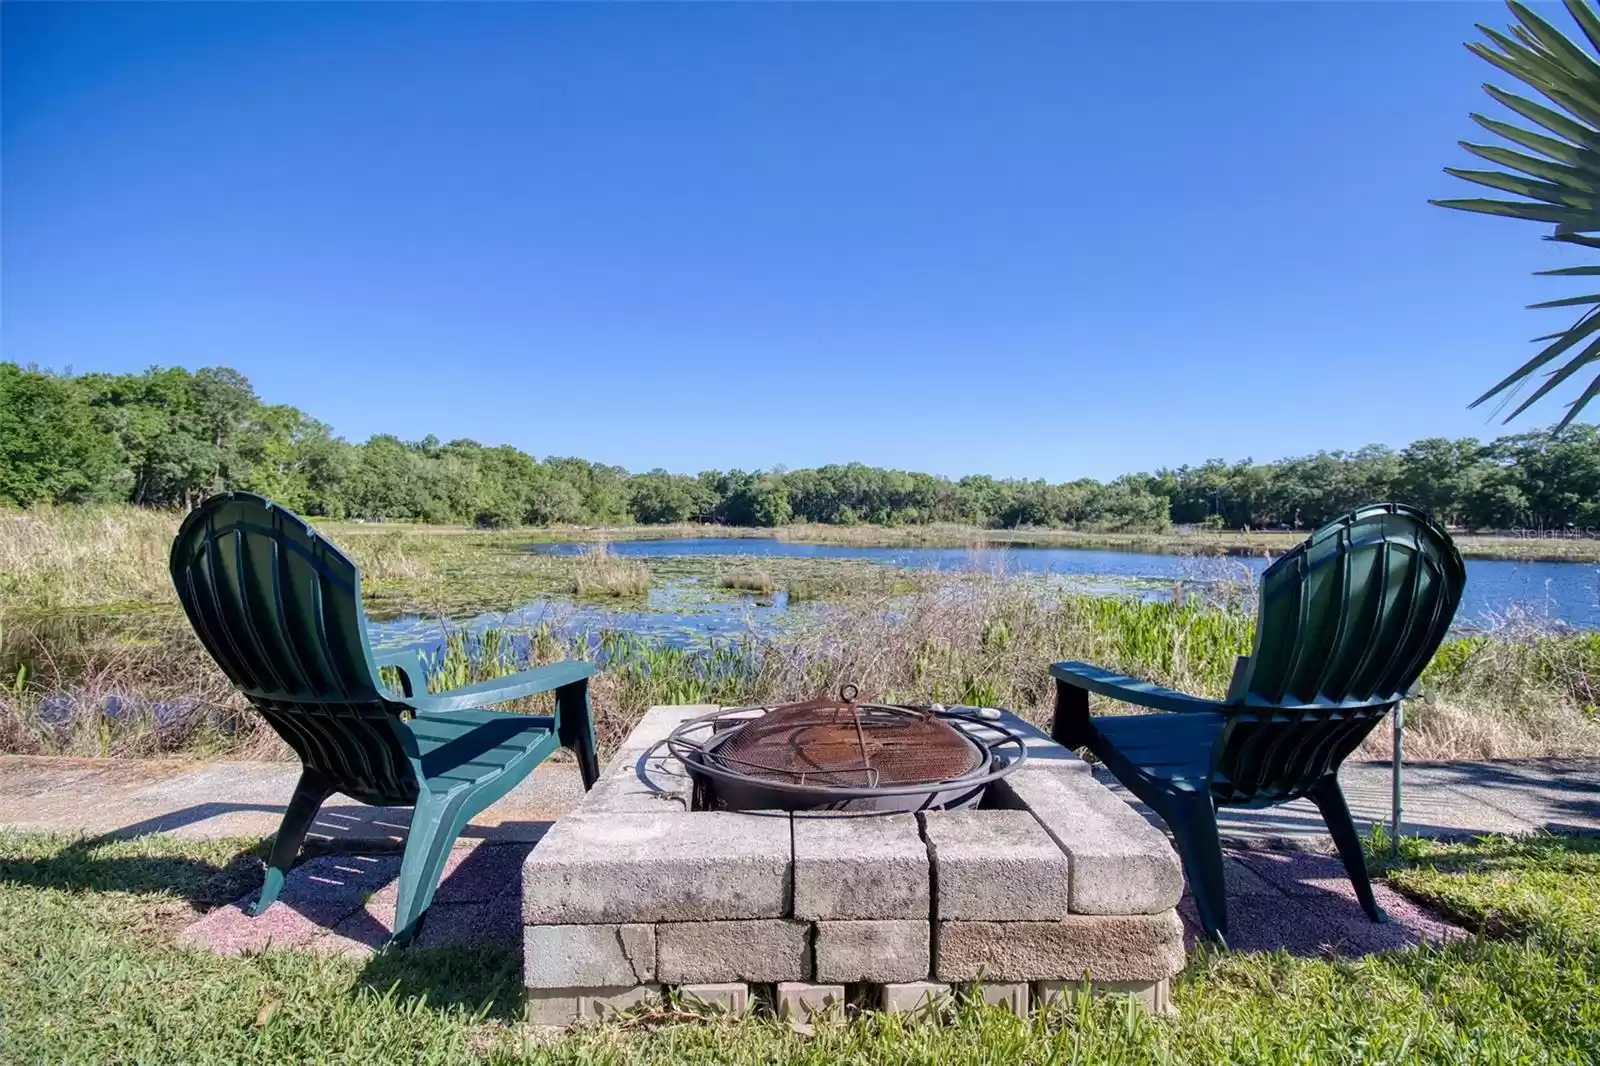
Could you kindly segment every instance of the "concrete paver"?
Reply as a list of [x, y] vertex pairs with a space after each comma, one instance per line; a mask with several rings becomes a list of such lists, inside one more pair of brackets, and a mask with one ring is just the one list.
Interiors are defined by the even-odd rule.
[[[1537, 831], [1600, 833], [1600, 760], [1529, 759], [1464, 763], [1408, 762], [1402, 775], [1404, 833], [1446, 839], [1465, 839], [1488, 834], [1522, 835]], [[1258, 810], [1223, 808], [1217, 814], [1223, 840], [1249, 847], [1273, 847], [1328, 851], [1332, 846], [1319, 812], [1309, 800]], [[1393, 776], [1388, 763], [1347, 762], [1339, 777], [1359, 831], [1375, 824], [1390, 824]], [[1102, 767], [1095, 767], [1095, 776], [1158, 826], [1161, 822]]]
[[[298, 764], [233, 762], [207, 763], [188, 760], [89, 759], [29, 756], [0, 756], [0, 794], [8, 799], [0, 824], [14, 829], [71, 833], [132, 835], [160, 831], [191, 839], [265, 837], [275, 833], [299, 775]], [[464, 838], [533, 842], [584, 795], [575, 763], [559, 756], [544, 763], [501, 800], [471, 820]], [[311, 841], [353, 848], [401, 844], [409, 824], [410, 808], [370, 807], [337, 794], [324, 805], [310, 834]]]
[[[299, 773], [296, 764], [0, 756], [0, 792], [7, 800], [0, 827], [89, 834], [165, 831], [188, 838], [261, 837], [274, 833]], [[1405, 832], [1451, 838], [1536, 831], [1600, 832], [1600, 760], [1532, 759], [1458, 763], [1411, 763], [1403, 771]], [[577, 805], [583, 794], [573, 762], [558, 755], [540, 766], [510, 794], [474, 819], [464, 835], [469, 839], [537, 841], [551, 823]], [[1283, 844], [1318, 849], [1327, 839], [1316, 807], [1304, 800], [1258, 811], [1224, 809], [1218, 817], [1224, 838], [1249, 845]], [[373, 808], [337, 795], [322, 808], [311, 838], [353, 848], [401, 843], [410, 818], [408, 809]], [[1390, 768], [1387, 763], [1347, 762], [1340, 776], [1358, 827], [1389, 822], [1391, 796]], [[1102, 767], [1094, 768], [1095, 777], [1128, 800], [1130, 796]]]

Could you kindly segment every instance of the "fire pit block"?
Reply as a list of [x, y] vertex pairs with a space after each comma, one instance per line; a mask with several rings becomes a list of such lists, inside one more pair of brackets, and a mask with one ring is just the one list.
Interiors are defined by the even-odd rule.
[[936, 978], [941, 981], [1078, 981], [1088, 977], [1101, 981], [1159, 981], [1181, 970], [1185, 959], [1181, 921], [1174, 910], [1158, 915], [1116, 916], [1075, 916], [1058, 922], [940, 922]]
[[585, 798], [584, 809], [592, 813], [682, 813], [689, 811], [692, 783], [681, 769], [670, 765], [670, 757], [659, 753], [647, 759], [642, 752], [623, 767], [601, 779]]
[[1071, 863], [1068, 857], [1029, 811], [995, 810], [928, 811], [922, 815], [937, 886], [937, 913], [940, 919], [1011, 921], [1060, 919], [1069, 915]]
[[848, 983], [886, 983], [924, 980], [930, 970], [930, 923], [926, 920], [881, 920], [877, 921], [823, 921], [816, 924], [815, 952], [816, 976], [819, 981]]
[[845, 1001], [845, 988], [838, 984], [818, 984], [798, 982], [784, 982], [777, 984], [775, 991], [775, 1005], [779, 1017], [784, 1019], [805, 1022], [817, 1016], [842, 1011]]
[[598, 1020], [613, 1012], [625, 1010], [660, 994], [659, 985], [642, 985], [633, 987], [615, 988], [601, 987], [595, 988], [527, 989], [527, 1019], [532, 1025], [566, 1026], [577, 1020]]
[[690, 806], [692, 782], [683, 766], [660, 743], [676, 728], [692, 718], [716, 710], [712, 706], [693, 705], [680, 707], [655, 707], [646, 713], [608, 764], [600, 780], [584, 799], [583, 810], [592, 813], [636, 813], [687, 812]]
[[671, 984], [740, 981], [767, 983], [808, 980], [811, 976], [810, 923], [789, 920], [760, 920], [675, 923], [663, 923], [657, 926], [657, 976], [662, 982]]
[[794, 913], [797, 918], [817, 920], [880, 919], [927, 919], [930, 912], [929, 855], [915, 814], [864, 815], [794, 815]]
[[609, 776], [618, 771], [626, 771], [635, 764], [641, 755], [652, 748], [664, 751], [664, 742], [673, 731], [691, 719], [717, 711], [716, 705], [662, 705], [651, 708], [641, 717], [605, 768], [605, 774]]
[[882, 986], [880, 1005], [882, 1010], [893, 1013], [908, 1013], [919, 1014], [930, 1013], [937, 1009], [940, 1000], [951, 993], [950, 985], [929, 981], [917, 981], [898, 983], [887, 983]]
[[612, 924], [784, 917], [790, 910], [791, 832], [788, 817], [714, 813], [613, 814], [584, 812], [563, 817], [530, 853], [523, 867], [524, 920], [529, 924]]
[[1042, 766], [1025, 765], [994, 786], [998, 802], [1030, 812], [1071, 861], [1070, 909], [1073, 913], [1101, 915], [1159, 913], [1176, 907], [1185, 882], [1173, 851], [1165, 837], [1130, 806], [1090, 776], [1057, 774]]
[[630, 987], [654, 982], [656, 966], [656, 926], [648, 924], [624, 925], [566, 925], [526, 926], [524, 939], [525, 985], [530, 988], [599, 987]]
[[[1174, 909], [1182, 886], [1180, 867], [1164, 837], [1091, 775], [1083, 761], [1007, 711], [996, 721], [1026, 741], [1028, 763], [992, 784], [976, 806], [911, 814], [735, 812], [692, 809], [697, 795], [685, 768], [651, 746], [707, 707], [652, 708], [580, 806], [559, 821], [529, 854], [522, 869], [525, 969], [530, 1022], [565, 1025], [628, 1006], [665, 989], [738, 1010], [754, 996], [751, 985], [775, 986], [778, 1012], [796, 1019], [843, 1006], [847, 987], [854, 1002], [878, 1003], [888, 1010], [919, 1010], [955, 985], [1020, 1011], [1073, 997], [1088, 977], [1091, 991], [1132, 995], [1155, 1011], [1166, 1008], [1169, 978], [1183, 967], [1182, 925]], [[991, 724], [966, 721], [956, 727], [980, 736], [994, 731]]]
[[[1167, 1015], [1175, 1013], [1170, 997], [1170, 986], [1167, 980], [1155, 981], [1089, 981], [1089, 990], [1092, 995], [1104, 995], [1108, 994], [1129, 996], [1144, 1005], [1152, 1014]], [[1040, 981], [1034, 984], [1034, 1007], [1041, 1008], [1061, 1004], [1072, 1005], [1083, 990], [1083, 982]]]
[[689, 1002], [717, 1008], [732, 1014], [742, 1014], [748, 1011], [750, 1002], [748, 985], [742, 982], [726, 982], [707, 984], [683, 984], [678, 990], [681, 997]]
[[1008, 982], [982, 981], [966, 986], [969, 993], [988, 1005], [1002, 1007], [1019, 1016], [1025, 1016], [1031, 1008], [1032, 990], [1031, 984], [1024, 982]]

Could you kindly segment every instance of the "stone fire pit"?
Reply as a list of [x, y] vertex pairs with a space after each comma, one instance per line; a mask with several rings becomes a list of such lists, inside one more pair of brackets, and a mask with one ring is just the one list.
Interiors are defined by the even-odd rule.
[[[1168, 981], [1184, 964], [1182, 925], [1175, 910], [1184, 884], [1177, 859], [1163, 835], [1091, 776], [1087, 764], [1027, 723], [1007, 713], [1000, 724], [1027, 737], [1028, 763], [993, 785], [979, 809], [883, 815], [692, 811], [692, 783], [682, 765], [655, 745], [685, 721], [714, 707], [656, 707], [646, 714], [581, 805], [560, 820], [531, 852], [523, 868], [524, 972], [531, 1022], [562, 1025], [634, 1004], [665, 989], [738, 1011], [768, 996], [780, 1014], [798, 1019], [849, 1002], [868, 1009], [917, 1010], [954, 986], [1022, 1011], [1077, 992], [1087, 979], [1094, 990], [1133, 994], [1153, 1010], [1167, 1010]], [[982, 738], [987, 727], [965, 723]]]

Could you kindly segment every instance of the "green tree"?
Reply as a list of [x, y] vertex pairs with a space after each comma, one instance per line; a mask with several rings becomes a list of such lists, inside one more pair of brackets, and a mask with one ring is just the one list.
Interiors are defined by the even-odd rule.
[[131, 503], [150, 506], [192, 506], [214, 482], [218, 463], [215, 449], [195, 433], [197, 420], [192, 417], [190, 385], [193, 377], [183, 368], [152, 368], [139, 375], [87, 374], [79, 380], [100, 423], [116, 440]]
[[117, 467], [116, 442], [96, 422], [81, 390], [72, 379], [0, 362], [0, 499], [25, 507], [44, 502], [79, 502], [103, 498], [113, 493], [113, 478]]
[[705, 515], [713, 501], [698, 479], [680, 475], [672, 475], [663, 470], [657, 469], [645, 474], [635, 476], [628, 481], [629, 505], [632, 516], [637, 522], [655, 524], [683, 522]]
[[189, 381], [185, 431], [205, 445], [208, 467], [198, 488], [206, 492], [215, 492], [239, 483], [249, 476], [245, 453], [260, 453], [264, 443], [258, 436], [266, 427], [259, 417], [262, 405], [244, 374], [228, 367], [208, 367], [197, 371]]
[[1222, 527], [1313, 526], [1364, 502], [1399, 498], [1471, 528], [1600, 526], [1600, 429], [1578, 423], [1489, 441], [1421, 439], [1398, 453], [1380, 446], [1294, 457], [1268, 463], [1214, 461], [1100, 482], [1088, 478], [1064, 483], [971, 476], [959, 480], [851, 463], [794, 471], [706, 471], [692, 478], [656, 470], [633, 477], [621, 468], [568, 457], [541, 463], [517, 448], [427, 436], [411, 444], [384, 434], [355, 446], [293, 407], [262, 405], [245, 377], [225, 368], [153, 368], [140, 374], [60, 376], [0, 363], [0, 500], [16, 503], [118, 498], [149, 506], [185, 506], [220, 488], [258, 490], [306, 514], [497, 525], [704, 519], [738, 525], [778, 525], [789, 521], [914, 523], [955, 520], [990, 525], [1159, 530], [1172, 521]]
[[545, 464], [556, 478], [566, 482], [576, 489], [582, 501], [583, 514], [581, 520], [597, 523], [619, 523], [629, 520], [629, 499], [626, 481], [627, 471], [620, 467], [590, 462], [579, 458], [565, 457], [550, 457], [545, 460]]
[[559, 477], [546, 466], [541, 466], [530, 484], [527, 500], [526, 520], [533, 524], [543, 525], [580, 523], [585, 520], [586, 512], [585, 502], [578, 488]]
[[420, 468], [422, 458], [393, 435], [377, 435], [358, 448], [344, 493], [348, 514], [352, 517], [382, 520], [420, 520], [428, 510], [428, 479]]
[[786, 524], [792, 520], [793, 512], [782, 475], [734, 470], [719, 476], [717, 488], [718, 502], [715, 519], [730, 525], [768, 527]]
[[1442, 438], [1430, 438], [1414, 442], [1400, 453], [1400, 469], [1395, 492], [1401, 499], [1419, 506], [1447, 523], [1458, 523], [1468, 520], [1467, 507], [1484, 473], [1481, 444], [1475, 439], [1467, 438], [1454, 441]]

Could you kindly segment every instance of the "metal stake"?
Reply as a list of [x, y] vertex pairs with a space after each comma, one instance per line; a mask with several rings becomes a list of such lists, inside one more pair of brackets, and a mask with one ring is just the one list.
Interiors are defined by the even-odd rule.
[[1394, 858], [1398, 859], [1402, 817], [1402, 773], [1403, 755], [1404, 701], [1396, 702], [1392, 715], [1392, 796], [1391, 851]]

